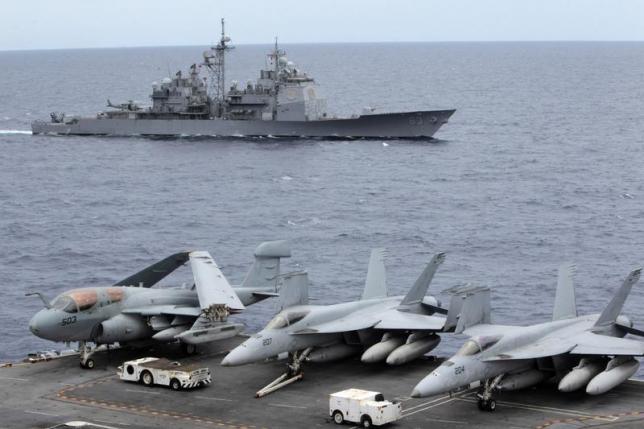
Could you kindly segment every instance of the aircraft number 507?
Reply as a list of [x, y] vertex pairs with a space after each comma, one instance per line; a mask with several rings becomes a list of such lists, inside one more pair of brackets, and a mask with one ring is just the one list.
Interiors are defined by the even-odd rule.
[[457, 366], [459, 367], [455, 367], [454, 372], [455, 375], [458, 375], [464, 373], [464, 366]]
[[63, 318], [61, 322], [61, 326], [64, 326], [75, 323], [77, 319], [76, 316], [72, 316], [64, 318]]

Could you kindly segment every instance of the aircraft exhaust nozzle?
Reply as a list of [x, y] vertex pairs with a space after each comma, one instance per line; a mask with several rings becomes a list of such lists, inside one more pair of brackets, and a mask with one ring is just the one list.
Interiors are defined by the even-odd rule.
[[640, 365], [639, 361], [629, 356], [627, 357], [617, 357], [612, 359], [608, 364], [606, 369], [594, 377], [588, 384], [586, 388], [586, 392], [591, 395], [598, 395], [607, 392], [625, 381], [637, 372]]
[[359, 347], [342, 343], [340, 344], [336, 344], [324, 347], [320, 347], [315, 349], [307, 356], [306, 360], [309, 362], [318, 363], [339, 360], [358, 354], [360, 351]]
[[545, 373], [536, 369], [529, 369], [529, 370], [514, 374], [506, 375], [497, 386], [497, 389], [501, 391], [510, 391], [523, 389], [537, 384], [543, 381], [546, 377]]
[[587, 385], [591, 379], [601, 372], [606, 368], [606, 360], [591, 360], [584, 358], [582, 358], [579, 364], [561, 379], [558, 386], [558, 390], [562, 392], [573, 392]]
[[188, 325], [183, 325], [185, 326], [180, 326], [172, 327], [162, 330], [153, 335], [152, 339], [163, 342], [169, 342], [174, 341], [176, 336], [182, 333], [188, 329]]
[[441, 339], [438, 335], [434, 335], [424, 336], [420, 338], [414, 334], [413, 334], [408, 337], [407, 343], [398, 347], [389, 354], [385, 362], [390, 365], [400, 365], [406, 363], [422, 356], [432, 350], [440, 343]]
[[393, 337], [386, 338], [370, 347], [362, 354], [361, 359], [362, 363], [374, 363], [384, 361], [391, 352], [405, 343], [405, 338], [400, 336], [391, 336]]

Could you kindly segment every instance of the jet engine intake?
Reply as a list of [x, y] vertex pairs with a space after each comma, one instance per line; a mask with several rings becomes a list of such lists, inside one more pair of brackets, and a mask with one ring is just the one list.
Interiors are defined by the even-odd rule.
[[343, 359], [358, 354], [361, 350], [359, 346], [355, 346], [342, 343], [339, 343], [327, 346], [315, 348], [306, 358], [307, 361], [316, 363], [333, 361]]
[[524, 389], [530, 387], [539, 383], [546, 379], [547, 375], [546, 373], [537, 369], [531, 369], [517, 373], [505, 375], [501, 381], [496, 386], [499, 391], [510, 391]]
[[136, 315], [124, 314], [119, 314], [103, 322], [98, 326], [96, 338], [95, 339], [97, 343], [108, 344], [119, 342], [124, 342], [146, 338], [150, 337], [153, 332], [144, 319]]

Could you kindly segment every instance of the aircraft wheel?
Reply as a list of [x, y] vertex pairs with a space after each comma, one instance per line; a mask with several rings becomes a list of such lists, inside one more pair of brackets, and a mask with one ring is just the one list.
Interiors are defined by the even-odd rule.
[[90, 369], [94, 369], [95, 365], [95, 361], [91, 358], [90, 358], [86, 360], [85, 364], [85, 368]]
[[148, 371], [144, 371], [141, 375], [140, 379], [142, 383], [146, 386], [152, 386], [153, 384], [153, 378], [152, 374]]
[[342, 412], [338, 410], [335, 410], [333, 413], [333, 419], [335, 423], [339, 425], [343, 423], [344, 422], [344, 418]]
[[494, 399], [490, 399], [488, 402], [487, 407], [487, 411], [488, 411], [492, 412], [496, 410], [496, 402]]
[[176, 378], [171, 380], [170, 385], [171, 389], [177, 391], [181, 390], [181, 383]]

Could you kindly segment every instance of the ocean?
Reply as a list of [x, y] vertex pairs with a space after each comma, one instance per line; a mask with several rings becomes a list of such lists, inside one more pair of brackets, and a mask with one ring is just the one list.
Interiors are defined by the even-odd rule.
[[[307, 270], [312, 281], [311, 295], [319, 305], [360, 298], [371, 247], [387, 247], [387, 280], [391, 294], [405, 294], [435, 252], [448, 252], [429, 292], [447, 303], [444, 288], [467, 283], [492, 287], [493, 322], [509, 324], [529, 324], [551, 319], [558, 265], [569, 260], [577, 264], [577, 300], [580, 313], [600, 312], [630, 270], [644, 264], [644, 43], [561, 43], [421, 43], [284, 45], [290, 59], [315, 78], [328, 99], [330, 110], [339, 114], [360, 113], [366, 105], [384, 111], [457, 108], [457, 112], [431, 141], [405, 140], [171, 139], [31, 136], [30, 121], [48, 118], [51, 111], [90, 115], [104, 109], [106, 100], [148, 102], [152, 82], [200, 60], [204, 47], [145, 48], [0, 52], [0, 292], [0, 361], [19, 360], [31, 351], [64, 347], [32, 336], [27, 321], [43, 304], [24, 293], [38, 290], [51, 298], [69, 288], [109, 285], [172, 253], [188, 249], [209, 250], [232, 283], [240, 283], [251, 264], [254, 247], [264, 240], [289, 239], [294, 257], [285, 261], [284, 270]], [[229, 54], [227, 77], [243, 83], [256, 77], [270, 46], [242, 45]], [[261, 328], [273, 315], [276, 303], [268, 301], [249, 308], [241, 317], [251, 333]], [[639, 328], [644, 328], [644, 285], [636, 285], [624, 309]], [[446, 335], [436, 353], [449, 356], [464, 339]], [[168, 286], [191, 282], [187, 267], [162, 283]]]

